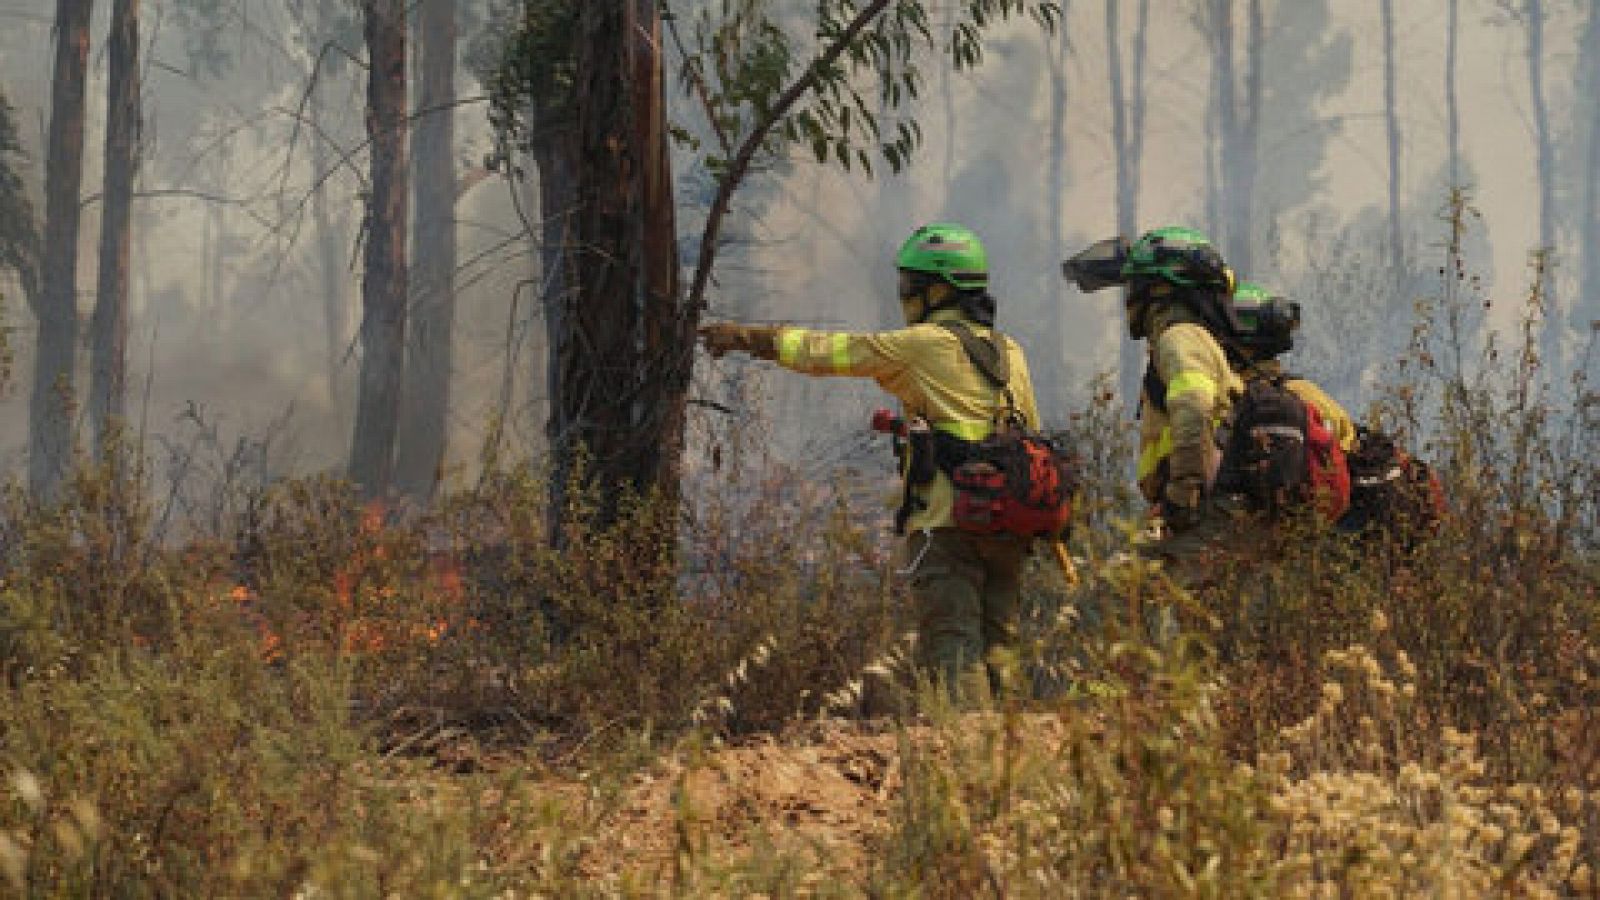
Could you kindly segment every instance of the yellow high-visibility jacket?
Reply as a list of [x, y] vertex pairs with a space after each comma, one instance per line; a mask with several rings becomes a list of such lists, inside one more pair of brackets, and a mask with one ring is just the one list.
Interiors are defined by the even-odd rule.
[[1243, 383], [1229, 364], [1225, 351], [1191, 311], [1176, 303], [1155, 311], [1149, 346], [1150, 359], [1160, 380], [1165, 384], [1164, 411], [1147, 394], [1142, 398], [1140, 418], [1140, 449], [1136, 473], [1142, 493], [1152, 503], [1161, 501], [1168, 480], [1188, 476], [1199, 476], [1208, 487], [1214, 481], [1221, 457], [1214, 433], [1231, 409], [1234, 398], [1243, 392]]
[[[778, 362], [791, 370], [813, 375], [870, 377], [902, 403], [904, 419], [923, 418], [936, 429], [967, 440], [978, 441], [991, 433], [996, 414], [1005, 402], [1001, 392], [993, 387], [968, 357], [959, 338], [937, 322], [962, 320], [980, 338], [988, 339], [992, 329], [968, 321], [956, 309], [935, 310], [926, 322], [895, 330], [865, 333], [822, 331], [787, 326], [777, 329]], [[906, 524], [914, 530], [951, 526], [954, 491], [948, 477], [941, 471], [931, 483], [916, 489], [914, 494], [920, 501]], [[1012, 399], [1029, 428], [1039, 428], [1037, 405], [1026, 358], [1019, 346], [1009, 336], [1002, 336]]]

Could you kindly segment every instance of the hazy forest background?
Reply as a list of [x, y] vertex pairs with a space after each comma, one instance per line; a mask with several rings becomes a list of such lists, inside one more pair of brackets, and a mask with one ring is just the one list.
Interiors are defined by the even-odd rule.
[[[709, 296], [711, 316], [856, 328], [895, 324], [890, 253], [907, 230], [929, 219], [958, 219], [979, 230], [991, 247], [1002, 326], [1018, 334], [1036, 367], [1047, 417], [1058, 423], [1087, 399], [1090, 379], [1127, 353], [1114, 298], [1078, 295], [1059, 277], [1059, 258], [1098, 236], [1179, 222], [1209, 230], [1244, 275], [1287, 292], [1308, 308], [1298, 363], [1358, 412], [1407, 338], [1414, 302], [1436, 288], [1450, 230], [1441, 219], [1452, 183], [1466, 188], [1473, 208], [1467, 258], [1486, 298], [1520, 297], [1532, 279], [1530, 252], [1548, 247], [1546, 369], [1561, 383], [1600, 308], [1596, 187], [1600, 13], [1588, 2], [1489, 0], [1123, 3], [1072, 1], [1054, 32], [1022, 18], [996, 27], [977, 70], [924, 61], [921, 96], [889, 119], [918, 123], [922, 140], [905, 172], [843, 170], [804, 151], [768, 163], [737, 193]], [[333, 0], [144, 0], [136, 54], [142, 105], [127, 254], [126, 413], [131, 427], [172, 471], [193, 478], [204, 457], [216, 476], [255, 481], [345, 467], [355, 426], [367, 161], [364, 44], [356, 8]], [[447, 98], [409, 93], [418, 127], [449, 115], [454, 137], [427, 180], [447, 179], [456, 264], [441, 289], [453, 298], [453, 328], [416, 327], [423, 291], [413, 286], [410, 354], [449, 366], [444, 475], [455, 485], [472, 479], [493, 426], [512, 455], [541, 456], [548, 410], [540, 258], [539, 166], [519, 152], [490, 172], [497, 149], [480, 75], [494, 64], [508, 5], [459, 0]], [[17, 129], [12, 167], [42, 217], [56, 11], [44, 0], [0, 1], [0, 79]], [[777, 377], [738, 410], [773, 422], [776, 454], [823, 474], [857, 444], [872, 389]], [[112, 3], [97, 4], [91, 22], [76, 283], [80, 329], [78, 425], [88, 423], [89, 326], [97, 290]], [[666, 44], [672, 119], [704, 142], [672, 144], [681, 254], [691, 264], [715, 185], [703, 162], [711, 137], [679, 72], [682, 45]], [[28, 394], [39, 333], [14, 271], [3, 273], [15, 377], [1, 408], [0, 469], [26, 471]], [[716, 403], [752, 384], [735, 363], [700, 373], [693, 395]], [[1505, 299], [1488, 308], [1483, 327], [1514, 324], [1519, 303]], [[448, 334], [450, 354], [423, 348]]]
[[[578, 0], [0, 0], [0, 754], [0, 890], [31, 897], [984, 896], [1600, 896], [1600, 398], [1592, 385], [1600, 280], [1600, 7], [1586, 0]], [[884, 437], [866, 428], [881, 391], [698, 353], [693, 330], [708, 318], [868, 329], [898, 325], [891, 254], [915, 225], [943, 218], [973, 226], [989, 245], [1001, 325], [1025, 344], [1048, 424], [1084, 465], [1066, 560], [1037, 552], [1024, 570], [1017, 642], [991, 656], [993, 690], [958, 709], [911, 665], [915, 620], [883, 495], [896, 478]], [[1449, 500], [1436, 529], [1331, 533], [1287, 519], [1178, 584], [1169, 568], [1129, 554], [1129, 384], [1142, 367], [1113, 292], [1083, 297], [1061, 278], [1060, 260], [1090, 241], [1170, 223], [1201, 226], [1242, 274], [1299, 300], [1307, 312], [1292, 363], [1434, 466]]]

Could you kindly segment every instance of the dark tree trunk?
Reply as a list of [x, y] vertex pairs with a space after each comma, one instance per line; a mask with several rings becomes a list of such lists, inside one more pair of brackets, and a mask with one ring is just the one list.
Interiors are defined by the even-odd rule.
[[407, 290], [406, 252], [407, 196], [407, 100], [405, 0], [363, 0], [364, 28], [369, 58], [368, 106], [366, 124], [371, 146], [371, 176], [364, 255], [363, 312], [360, 334], [362, 353], [349, 475], [367, 499], [384, 497], [392, 486], [404, 360]]
[[563, 418], [557, 399], [561, 392], [561, 360], [573, 350], [563, 348], [574, 333], [565, 316], [576, 290], [575, 269], [577, 190], [579, 155], [575, 126], [565, 122], [552, 122], [541, 127], [531, 146], [538, 174], [539, 202], [539, 297], [546, 331], [546, 352], [539, 380], [544, 383], [549, 409], [546, 426], [548, 446], [552, 448], [554, 507], [561, 508], [571, 459], [564, 450], [573, 444], [572, 424]]
[[421, 0], [416, 21], [420, 70], [418, 107], [413, 142], [415, 225], [409, 352], [407, 356], [401, 437], [397, 450], [396, 477], [400, 491], [422, 504], [431, 501], [442, 474], [447, 444], [455, 303], [454, 276], [457, 260], [455, 209], [457, 194], [453, 160], [457, 9], [456, 0]]
[[559, 455], [584, 453], [587, 479], [597, 490], [599, 523], [617, 522], [622, 499], [630, 493], [675, 492], [693, 350], [694, 313], [680, 296], [664, 111], [659, 11], [652, 0], [589, 0], [580, 14], [577, 104], [579, 155], [575, 264], [576, 289], [562, 308], [564, 332], [556, 348], [559, 383], [553, 401]]
[[1402, 229], [1401, 208], [1401, 157], [1402, 137], [1398, 110], [1394, 10], [1393, 0], [1379, 0], [1382, 25], [1384, 97], [1388, 174], [1388, 237], [1391, 277], [1397, 280], [1403, 278], [1405, 236]]
[[92, 0], [57, 0], [56, 42], [46, 166], [46, 218], [40, 289], [34, 308], [38, 329], [30, 409], [29, 483], [33, 493], [44, 500], [55, 499], [72, 458], [73, 383], [78, 329], [76, 287], [81, 182], [84, 145], [85, 86]]
[[110, 35], [101, 237], [97, 299], [91, 326], [92, 338], [91, 379], [89, 401], [98, 457], [105, 462], [111, 430], [125, 418], [130, 256], [130, 224], [133, 183], [138, 164], [141, 108], [138, 60], [139, 0], [114, 0]]

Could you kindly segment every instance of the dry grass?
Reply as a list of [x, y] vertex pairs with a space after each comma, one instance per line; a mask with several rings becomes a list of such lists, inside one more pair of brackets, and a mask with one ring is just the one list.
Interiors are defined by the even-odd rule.
[[1185, 591], [1159, 569], [1117, 562], [1131, 503], [1116, 493], [1128, 438], [1103, 392], [1070, 427], [1097, 476], [1073, 545], [1096, 575], [1072, 590], [1042, 561], [1029, 572], [1026, 638], [991, 709], [958, 711], [905, 685], [904, 595], [865, 491], [843, 482], [818, 488], [752, 454], [727, 463], [683, 519], [642, 501], [616, 529], [572, 528], [552, 550], [542, 481], [528, 468], [497, 473], [423, 517], [362, 508], [346, 485], [320, 478], [230, 491], [223, 529], [186, 527], [182, 545], [134, 466], [82, 471], [62, 506], [43, 510], [7, 493], [0, 524], [0, 886], [23, 896], [1307, 896], [1593, 896], [1600, 891], [1600, 560], [1600, 472], [1590, 446], [1600, 412], [1592, 389], [1544, 386], [1530, 348], [1540, 298], [1533, 290], [1521, 346], [1486, 349], [1471, 368], [1424, 324], [1381, 415], [1445, 472], [1455, 513], [1440, 536], [1406, 553], [1317, 534]]

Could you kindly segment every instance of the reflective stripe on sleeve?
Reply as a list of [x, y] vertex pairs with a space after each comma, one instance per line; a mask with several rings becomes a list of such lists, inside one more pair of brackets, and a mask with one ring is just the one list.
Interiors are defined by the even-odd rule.
[[1138, 480], [1142, 481], [1154, 473], [1165, 458], [1171, 455], [1173, 448], [1173, 440], [1170, 427], [1164, 427], [1157, 440], [1151, 443], [1142, 449], [1137, 463], [1136, 476]]
[[785, 365], [794, 366], [804, 341], [805, 333], [803, 329], [789, 327], [778, 330], [776, 342], [779, 362]]
[[1179, 374], [1168, 383], [1165, 400], [1168, 404], [1172, 404], [1173, 399], [1182, 394], [1197, 391], [1205, 391], [1209, 398], [1215, 398], [1218, 394], [1216, 382], [1206, 374], [1196, 371], [1187, 371]]
[[846, 372], [850, 369], [851, 359], [849, 349], [850, 334], [844, 333], [836, 333], [831, 335], [830, 342], [831, 361], [835, 371], [841, 373]]

